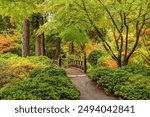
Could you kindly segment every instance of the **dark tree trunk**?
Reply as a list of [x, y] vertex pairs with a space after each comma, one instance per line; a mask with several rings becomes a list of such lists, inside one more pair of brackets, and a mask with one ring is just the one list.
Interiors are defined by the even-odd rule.
[[41, 38], [41, 55], [43, 55], [44, 57], [45, 53], [45, 35], [46, 34], [42, 33]]
[[60, 38], [57, 38], [56, 41], [56, 48], [55, 59], [59, 59], [61, 52], [61, 42]]
[[25, 19], [23, 23], [23, 34], [22, 47], [22, 56], [25, 57], [29, 56], [30, 52], [30, 47], [29, 43], [30, 39], [30, 21], [27, 19]]
[[[41, 55], [45, 55], [45, 37], [44, 33], [42, 33], [41, 38]], [[42, 26], [44, 23], [44, 17], [42, 17]]]
[[39, 27], [39, 21], [37, 20], [35, 25], [35, 54], [36, 56], [40, 56], [41, 54], [41, 49], [40, 42], [40, 38], [36, 33], [38, 31]]
[[74, 43], [72, 42], [71, 41], [69, 49], [70, 53], [70, 54], [74, 54]]

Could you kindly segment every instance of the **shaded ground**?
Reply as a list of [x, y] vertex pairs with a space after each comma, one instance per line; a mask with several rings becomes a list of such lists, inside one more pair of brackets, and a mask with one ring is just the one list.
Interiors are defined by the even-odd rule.
[[72, 68], [68, 68], [66, 69], [65, 69], [67, 73], [67, 75], [71, 80], [76, 87], [80, 90], [81, 94], [81, 95], [80, 99], [83, 100], [116, 100], [119, 99], [113, 96], [106, 95], [102, 88], [99, 88], [96, 84], [95, 82], [90, 79], [84, 74], [80, 71], [76, 69]]

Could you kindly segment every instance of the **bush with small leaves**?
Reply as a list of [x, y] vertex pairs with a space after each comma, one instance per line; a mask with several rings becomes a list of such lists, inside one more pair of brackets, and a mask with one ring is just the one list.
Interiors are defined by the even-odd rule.
[[102, 86], [106, 92], [107, 93], [112, 93], [119, 97], [123, 99], [144, 99], [150, 99], [150, 67], [143, 65], [130, 65], [132, 66], [127, 66], [120, 68], [115, 68], [101, 67], [91, 70], [89, 74], [89, 77], [97, 82], [99, 86]]
[[89, 63], [93, 66], [95, 66], [96, 65], [98, 60], [103, 54], [101, 51], [95, 50], [93, 51], [89, 54], [89, 55], [87, 59]]
[[20, 81], [14, 85], [8, 87], [0, 91], [0, 99], [3, 100], [3, 99], [8, 100], [66, 100], [67, 99], [71, 100], [75, 100], [80, 98], [80, 93], [72, 84], [70, 80], [66, 77], [54, 76], [54, 77], [36, 78], [30, 78], [26, 80], [22, 81]]
[[32, 78], [45, 77], [58, 76], [66, 76], [66, 74], [65, 70], [61, 69], [63, 68], [48, 66], [50, 67], [41, 68], [37, 68], [33, 69], [31, 73], [30, 74], [31, 79]]

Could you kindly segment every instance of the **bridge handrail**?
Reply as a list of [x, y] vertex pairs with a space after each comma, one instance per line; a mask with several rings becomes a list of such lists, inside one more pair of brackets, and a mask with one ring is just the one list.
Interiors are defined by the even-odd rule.
[[75, 58], [69, 58], [68, 63], [69, 67], [72, 66], [72, 67], [76, 67], [84, 71], [85, 74], [87, 72], [86, 59], [86, 55], [85, 53], [84, 57], [81, 58], [80, 56], [80, 58], [75, 56], [73, 57]]
[[[85, 74], [87, 71], [86, 59], [86, 55], [85, 53], [84, 57], [79, 57], [75, 56], [75, 55], [70, 58], [67, 58], [67, 63], [68, 65], [66, 66], [71, 67], [75, 67], [80, 69], [84, 71]], [[53, 64], [58, 65], [60, 68], [62, 65], [62, 61], [65, 59], [60, 57], [56, 60], [53, 60]]]

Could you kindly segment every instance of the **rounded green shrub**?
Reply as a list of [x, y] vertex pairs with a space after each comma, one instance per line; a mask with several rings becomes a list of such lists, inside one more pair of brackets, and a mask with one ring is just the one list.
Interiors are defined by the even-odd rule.
[[96, 80], [99, 86], [102, 86], [107, 93], [112, 93], [119, 97], [123, 99], [133, 100], [150, 99], [150, 71], [149, 66], [141, 65], [137, 64], [139, 65], [131, 65], [125, 66], [121, 68], [113, 68], [103, 67], [99, 67], [90, 71], [89, 76], [91, 78], [94, 80]]
[[134, 74], [140, 74], [144, 76], [150, 76], [150, 66], [149, 66], [142, 64], [133, 64], [126, 66], [122, 67], [122, 69]]
[[8, 51], [14, 54], [18, 54], [16, 55], [22, 56], [22, 45], [20, 44], [15, 43], [15, 46]]
[[98, 60], [103, 54], [102, 52], [98, 50], [93, 50], [95, 51], [92, 51], [89, 55], [87, 59], [89, 63], [93, 66], [95, 66], [96, 65]]
[[107, 67], [106, 63], [104, 62], [108, 61], [112, 61], [113, 60], [111, 56], [109, 55], [104, 55], [98, 59], [97, 62], [97, 67], [102, 67], [100, 66]]
[[11, 100], [58, 100], [63, 99], [61, 100], [68, 99], [73, 100], [78, 99], [80, 98], [80, 94], [78, 90], [74, 87], [67, 77], [54, 76], [54, 77], [36, 78], [35, 79], [31, 78], [28, 79], [23, 81], [18, 82], [14, 85], [8, 87], [0, 91], [0, 99]]
[[49, 67], [41, 68], [37, 68], [33, 69], [30, 75], [31, 78], [43, 77], [48, 76], [46, 77], [57, 76], [66, 76], [66, 73], [64, 69], [56, 67], [50, 66]]
[[51, 59], [46, 56], [30, 56], [26, 58], [32, 63], [37, 64], [51, 65], [52, 63]]
[[99, 67], [97, 68], [93, 68], [88, 74], [89, 78], [93, 79], [91, 80], [96, 80], [96, 81], [100, 79], [102, 76], [106, 76], [112, 73], [113, 71], [113, 69], [105, 67]]
[[130, 77], [130, 78], [126, 83], [125, 81], [124, 85], [121, 85], [115, 93], [115, 95], [117, 95], [122, 98], [124, 99], [131, 100], [149, 100], [150, 98], [150, 77], [146, 77], [138, 74], [137, 75]]
[[0, 54], [0, 58], [7, 59], [13, 57], [18, 57], [18, 55], [8, 52], [9, 53]]

